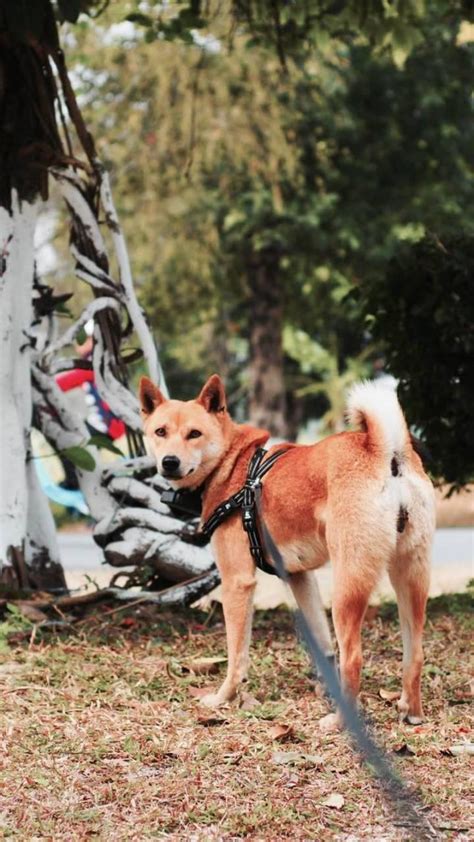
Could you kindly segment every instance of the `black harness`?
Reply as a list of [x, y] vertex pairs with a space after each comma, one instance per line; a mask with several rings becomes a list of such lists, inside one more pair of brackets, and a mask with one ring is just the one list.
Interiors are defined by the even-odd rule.
[[[248, 537], [250, 551], [257, 566], [265, 572], [274, 575], [279, 575], [276, 569], [267, 562], [258, 527], [258, 515], [256, 503], [256, 495], [261, 491], [261, 480], [273, 466], [276, 461], [290, 448], [283, 448], [274, 452], [270, 457], [263, 461], [267, 451], [262, 447], [258, 447], [250, 461], [245, 484], [241, 489], [218, 506], [210, 517], [206, 520], [197, 536], [201, 535], [208, 541], [216, 529], [232, 514], [240, 509], [242, 517], [242, 525]], [[196, 503], [197, 492], [164, 491], [160, 498], [169, 505], [196, 515], [198, 514]]]
[[237, 510], [241, 509], [243, 527], [247, 534], [251, 553], [256, 565], [265, 572], [274, 575], [278, 575], [276, 569], [267, 562], [259, 532], [255, 495], [261, 486], [261, 480], [283, 454], [287, 452], [288, 448], [281, 449], [272, 454], [269, 458], [262, 462], [267, 452], [264, 448], [258, 447], [250, 461], [246, 480], [242, 489], [218, 506], [202, 527], [201, 532], [210, 538], [217, 527], [230, 515]]

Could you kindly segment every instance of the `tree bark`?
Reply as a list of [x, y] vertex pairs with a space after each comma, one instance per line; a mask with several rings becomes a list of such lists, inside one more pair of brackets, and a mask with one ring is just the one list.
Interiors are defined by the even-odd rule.
[[[30, 373], [31, 348], [27, 332], [31, 323], [33, 272], [33, 240], [37, 209], [37, 205], [26, 202], [20, 203], [16, 193], [12, 198], [11, 212], [4, 208], [0, 208], [0, 238], [1, 264], [0, 287], [0, 403], [2, 410], [0, 417], [0, 568], [11, 568], [4, 574], [7, 581], [15, 580], [15, 570], [24, 560], [24, 543], [27, 519], [27, 492], [26, 461], [29, 444], [29, 428], [32, 412]], [[16, 578], [24, 579], [21, 573]]]
[[283, 324], [283, 296], [277, 256], [272, 254], [262, 254], [255, 258], [248, 268], [249, 300], [249, 333], [250, 359], [248, 371], [249, 375], [249, 419], [252, 424], [269, 430], [272, 435], [279, 438], [287, 438], [290, 432], [286, 419], [286, 399], [283, 366], [282, 332]]
[[26, 467], [28, 500], [26, 537], [25, 542], [25, 560], [27, 571], [29, 588], [54, 592], [68, 590], [60, 558], [55, 524], [49, 504], [40, 484], [33, 459], [28, 459]]
[[[48, 70], [47, 49], [41, 43], [41, 37], [31, 38], [14, 27], [8, 30], [11, 17], [2, 10], [0, 17], [0, 274], [0, 497], [0, 580], [12, 587], [63, 589], [66, 583], [59, 563], [56, 538], [51, 515], [42, 496], [30, 458], [30, 435], [33, 407], [30, 371], [36, 338], [32, 336], [34, 264], [34, 232], [41, 200], [47, 198], [48, 164], [61, 149], [55, 114], [55, 87], [52, 75]], [[53, 11], [45, 6], [42, 22], [46, 42], [56, 44]]]

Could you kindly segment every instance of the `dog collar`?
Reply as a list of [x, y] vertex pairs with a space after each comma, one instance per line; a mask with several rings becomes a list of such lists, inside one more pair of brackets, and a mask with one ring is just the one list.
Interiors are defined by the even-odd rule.
[[194, 517], [200, 517], [202, 510], [202, 492], [200, 488], [191, 491], [187, 489], [177, 489], [179, 490], [167, 489], [162, 492], [160, 497], [161, 501], [166, 504], [178, 515], [182, 514]]

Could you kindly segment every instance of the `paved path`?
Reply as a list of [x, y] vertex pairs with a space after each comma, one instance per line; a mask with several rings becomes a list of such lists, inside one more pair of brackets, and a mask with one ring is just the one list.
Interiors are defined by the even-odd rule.
[[[474, 528], [453, 528], [451, 529], [440, 529], [436, 531], [433, 553], [433, 562], [430, 594], [435, 597], [441, 593], [464, 589], [469, 579], [474, 578]], [[100, 549], [94, 542], [90, 534], [80, 533], [60, 533], [59, 540], [61, 556], [69, 587], [73, 589], [84, 587], [87, 583], [86, 575], [100, 586], [107, 585], [111, 577], [118, 569], [102, 563], [102, 554]], [[255, 604], [261, 608], [271, 608], [283, 602], [292, 602], [284, 585], [277, 579], [258, 572], [258, 583]], [[332, 570], [330, 564], [317, 571], [324, 602], [329, 606], [332, 592]], [[394, 596], [388, 577], [384, 576], [375, 593], [372, 601], [376, 602]]]

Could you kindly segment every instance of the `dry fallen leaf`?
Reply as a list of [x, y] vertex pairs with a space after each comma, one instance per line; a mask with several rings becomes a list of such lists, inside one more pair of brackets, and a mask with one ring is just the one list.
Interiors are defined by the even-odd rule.
[[227, 724], [228, 720], [222, 717], [214, 715], [210, 712], [209, 714], [199, 714], [197, 718], [197, 723], [205, 727], [219, 726], [220, 725]]
[[294, 729], [292, 725], [283, 723], [276, 723], [269, 728], [269, 735], [271, 739], [276, 741], [283, 742], [288, 739], [294, 737]]
[[250, 711], [256, 707], [260, 706], [260, 702], [256, 698], [250, 694], [243, 691], [240, 695], [239, 704], [239, 708], [244, 711]]
[[390, 691], [380, 687], [379, 691], [379, 695], [383, 700], [387, 701], [392, 702], [400, 698], [400, 691]]
[[272, 762], [278, 765], [293, 765], [303, 760], [303, 756], [302, 753], [294, 751], [277, 751], [272, 754]]
[[403, 757], [410, 756], [415, 756], [416, 752], [406, 743], [404, 743], [399, 746], [393, 749], [393, 753]]
[[341, 794], [337, 793], [333, 793], [326, 799], [322, 803], [322, 805], [331, 808], [340, 810], [343, 806], [345, 802], [344, 798]]
[[27, 602], [17, 601], [15, 604], [22, 615], [34, 623], [40, 623], [46, 621], [47, 617], [45, 613], [40, 610]]
[[228, 660], [224, 657], [198, 657], [200, 658], [191, 659], [182, 663], [181, 667], [183, 674], [190, 673], [198, 675], [213, 674], [217, 673], [219, 670], [221, 665]]
[[187, 690], [190, 695], [195, 698], [201, 698], [213, 692], [213, 688], [207, 687], [199, 687], [187, 686]]
[[420, 734], [425, 734], [429, 733], [433, 730], [433, 726], [429, 724], [427, 724], [423, 725], [417, 726], [413, 728], [413, 733]]
[[22, 672], [25, 668], [23, 664], [13, 661], [0, 664], [0, 680], [3, 680], [4, 677], [8, 677], [13, 674], [18, 672]]
[[474, 755], [474, 743], [470, 742], [466, 742], [450, 746], [448, 749], [440, 751], [442, 755], [449, 756], [453, 756], [455, 757], [465, 755]]

